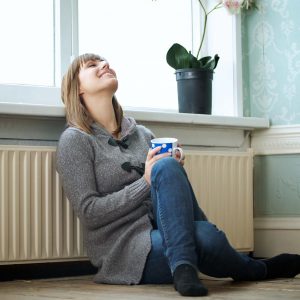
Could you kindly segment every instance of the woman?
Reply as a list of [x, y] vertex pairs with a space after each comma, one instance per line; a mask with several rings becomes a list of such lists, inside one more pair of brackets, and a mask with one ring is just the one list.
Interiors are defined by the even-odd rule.
[[208, 291], [198, 277], [198, 270], [213, 277], [231, 277], [235, 280], [256, 280], [279, 277], [293, 277], [300, 272], [300, 255], [283, 254], [267, 260], [255, 260], [245, 255], [237, 253], [229, 244], [224, 234], [208, 221], [198, 205], [182, 164], [167, 154], [156, 154], [161, 148], [149, 149], [153, 135], [147, 128], [136, 124], [133, 119], [124, 117], [122, 109], [114, 96], [118, 86], [116, 74], [105, 59], [93, 54], [84, 54], [74, 60], [62, 81], [62, 98], [65, 105], [68, 128], [62, 133], [57, 150], [57, 169], [61, 177], [64, 189], [83, 226], [85, 247], [92, 264], [99, 269], [94, 280], [99, 283], [120, 284], [173, 283], [175, 288], [182, 296], [205, 296]]

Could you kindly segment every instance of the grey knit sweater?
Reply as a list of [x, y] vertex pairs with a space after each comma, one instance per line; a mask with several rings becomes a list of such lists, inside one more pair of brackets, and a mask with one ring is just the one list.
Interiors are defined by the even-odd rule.
[[57, 170], [61, 177], [64, 190], [83, 226], [84, 234], [84, 243], [90, 260], [94, 266], [98, 267], [98, 272], [93, 279], [97, 282], [115, 284], [136, 284], [140, 281], [148, 254], [151, 248], [150, 234], [151, 230], [152, 206], [150, 196], [150, 187], [142, 176], [142, 171], [150, 145], [150, 141], [153, 136], [151, 132], [143, 126], [139, 125], [131, 118], [124, 118], [122, 124], [121, 140], [117, 141], [100, 125], [92, 124], [93, 134], [88, 134], [78, 129], [70, 127], [63, 132], [60, 138], [57, 150]]

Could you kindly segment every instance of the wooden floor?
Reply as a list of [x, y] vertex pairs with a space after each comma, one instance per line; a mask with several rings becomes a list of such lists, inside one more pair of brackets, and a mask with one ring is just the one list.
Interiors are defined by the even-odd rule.
[[[173, 299], [192, 299], [189, 297], [182, 297], [174, 290], [172, 285], [148, 285], [126, 286], [120, 286], [96, 284], [92, 282], [92, 276], [87, 276], [34, 280], [26, 281], [24, 280], [0, 282], [0, 300], [29, 300], [74, 299], [87, 300], [91, 299], [124, 300], [137, 300], [152, 299], [156, 300]], [[255, 282], [249, 282], [237, 283], [230, 280], [204, 279], [203, 281], [209, 290], [209, 295], [202, 299], [210, 299], [251, 300], [269, 300], [279, 299], [283, 300], [296, 299], [300, 300], [300, 277], [292, 279], [283, 279]]]

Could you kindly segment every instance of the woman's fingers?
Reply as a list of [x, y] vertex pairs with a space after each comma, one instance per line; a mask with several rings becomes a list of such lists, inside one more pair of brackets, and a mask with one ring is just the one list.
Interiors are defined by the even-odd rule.
[[175, 151], [175, 156], [177, 160], [181, 159], [182, 154], [180, 154], [182, 153], [178, 150]]
[[170, 155], [170, 153], [169, 152], [165, 153], [157, 154], [161, 149], [161, 146], [160, 146], [158, 147], [157, 147], [153, 149], [149, 149], [147, 157], [147, 161], [149, 161], [151, 160], [152, 164], [153, 163], [160, 159], [165, 157], [169, 157]]
[[153, 149], [149, 149], [147, 156], [147, 158], [145, 164], [145, 170], [144, 177], [150, 186], [151, 184], [151, 172], [152, 168], [156, 161], [164, 157], [167, 157], [171, 155], [168, 153], [156, 154], [160, 151], [161, 147], [157, 147]]
[[161, 146], [157, 147], [156, 147], [153, 149], [150, 148], [148, 152], [147, 159], [151, 159], [155, 154], [161, 150]]
[[164, 153], [155, 155], [154, 157], [153, 155], [153, 162], [155, 162], [165, 157], [170, 157], [171, 155], [171, 153], [167, 152]]

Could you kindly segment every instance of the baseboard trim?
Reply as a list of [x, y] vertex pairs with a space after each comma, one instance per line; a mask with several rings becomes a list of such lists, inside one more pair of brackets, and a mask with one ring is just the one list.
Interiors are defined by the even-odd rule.
[[300, 241], [299, 237], [300, 233], [300, 215], [299, 218], [273, 218], [275, 217], [255, 218], [254, 221], [254, 257], [271, 257], [277, 255], [281, 253], [296, 253], [300, 254]]
[[300, 230], [300, 216], [298, 217], [290, 217], [292, 218], [286, 217], [285, 218], [279, 217], [272, 217], [254, 218], [254, 229], [258, 230], [262, 229], [273, 230]]

